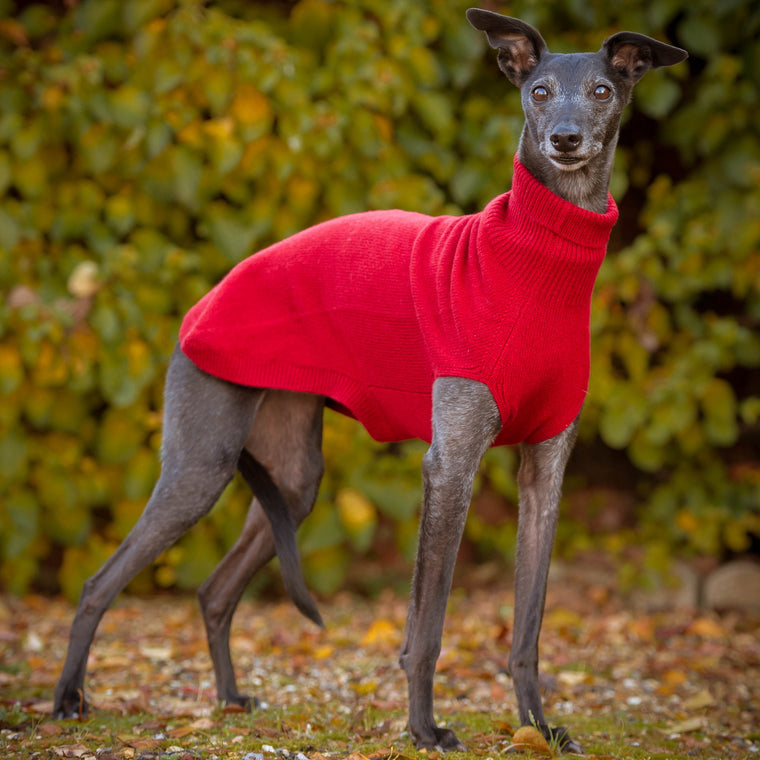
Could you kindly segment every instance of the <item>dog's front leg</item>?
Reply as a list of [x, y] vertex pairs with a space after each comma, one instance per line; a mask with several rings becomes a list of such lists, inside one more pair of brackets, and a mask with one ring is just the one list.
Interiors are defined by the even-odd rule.
[[577, 420], [559, 435], [545, 442], [521, 447], [521, 462], [518, 478], [520, 493], [515, 579], [515, 605], [513, 641], [509, 665], [517, 698], [521, 725], [537, 725], [548, 739], [556, 739], [564, 751], [579, 752], [581, 748], [571, 740], [564, 728], [549, 729], [544, 718], [538, 683], [538, 641], [544, 608], [549, 567], [556, 532], [560, 496], [565, 467], [575, 441], [577, 430]]
[[454, 732], [436, 726], [433, 715], [433, 678], [440, 649], [445, 612], [457, 553], [471, 496], [473, 480], [482, 456], [491, 444], [500, 427], [499, 413], [490, 391], [482, 383], [458, 378], [440, 378], [433, 386], [433, 440], [423, 462], [424, 499], [410, 605], [403, 648], [400, 661], [407, 675], [409, 691], [409, 730], [417, 748], [450, 750], [463, 748]]

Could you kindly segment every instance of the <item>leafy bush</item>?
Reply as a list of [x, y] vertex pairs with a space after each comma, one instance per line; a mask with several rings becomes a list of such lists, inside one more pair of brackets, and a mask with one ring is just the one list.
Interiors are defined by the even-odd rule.
[[[435, 214], [473, 212], [510, 185], [511, 160], [523, 124], [518, 95], [496, 70], [493, 53], [463, 19], [467, 3], [301, 0], [285, 13], [282, 4], [156, 0], [81, 0], [59, 16], [49, 5], [0, 1], [0, 390], [0, 581], [12, 591], [59, 586], [72, 597], [135, 523], [157, 477], [163, 376], [182, 314], [238, 260], [269, 243], [325, 218], [370, 208], [399, 207]], [[760, 151], [757, 130], [760, 12], [752, 2], [629, 4], [622, 10], [598, 2], [589, 7], [563, 0], [550, 8], [519, 1], [508, 11], [539, 26], [555, 50], [595, 49], [606, 34], [627, 27], [674, 41], [692, 52], [689, 64], [645, 77], [623, 132], [613, 187], [622, 216], [597, 288], [593, 313], [592, 385], [582, 427], [583, 446], [625, 450], [635, 477], [640, 533], [659, 545], [710, 553], [743, 549], [760, 532], [758, 438], [760, 359]], [[421, 444], [376, 445], [351, 421], [330, 414], [325, 433], [328, 471], [315, 509], [300, 539], [312, 586], [329, 593], [342, 582], [351, 553], [371, 551], [387, 526], [407, 557], [414, 553]], [[207, 519], [135, 581], [134, 588], [197, 586], [236, 538], [251, 495], [235, 480]], [[515, 452], [495, 449], [488, 455], [479, 484], [513, 503]], [[492, 530], [475, 508], [468, 527], [469, 539], [486, 550], [512, 552], [514, 526]]]

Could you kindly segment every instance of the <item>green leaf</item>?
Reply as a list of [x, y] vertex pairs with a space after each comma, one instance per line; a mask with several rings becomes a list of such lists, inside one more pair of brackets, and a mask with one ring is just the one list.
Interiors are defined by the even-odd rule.
[[639, 394], [634, 388], [620, 385], [616, 390], [603, 409], [599, 423], [599, 432], [605, 443], [613, 448], [622, 449], [629, 445], [633, 437], [642, 426], [648, 415], [648, 404], [646, 398]]
[[206, 222], [211, 239], [218, 249], [230, 263], [236, 263], [253, 252], [252, 248], [258, 233], [258, 228], [237, 216], [223, 204], [212, 204], [208, 211], [208, 216]]
[[0, 248], [4, 249], [7, 253], [14, 249], [20, 240], [21, 233], [17, 219], [10, 213], [0, 206]]
[[705, 426], [709, 439], [718, 445], [727, 446], [732, 444], [736, 441], [739, 432], [738, 427], [736, 398], [732, 388], [727, 382], [718, 378], [713, 378], [706, 386], [701, 396], [701, 403], [705, 418]]
[[453, 139], [456, 132], [451, 100], [442, 93], [434, 92], [420, 92], [412, 103], [414, 107], [426, 127], [440, 145], [448, 145]]
[[653, 119], [662, 119], [673, 110], [681, 97], [681, 88], [676, 81], [663, 75], [655, 76], [645, 77], [636, 87], [636, 104], [641, 110]]
[[26, 490], [13, 490], [4, 497], [4, 508], [0, 515], [0, 521], [2, 541], [2, 556], [4, 560], [17, 558], [27, 551], [32, 543], [38, 537], [39, 523], [39, 505], [38, 500], [34, 494]]
[[692, 55], [699, 55], [708, 58], [720, 51], [722, 46], [720, 27], [709, 14], [705, 14], [701, 8], [694, 8], [679, 25], [679, 36], [685, 46]]
[[138, 410], [131, 411], [113, 408], [106, 412], [97, 432], [96, 447], [96, 453], [99, 461], [104, 464], [123, 464], [129, 462], [144, 441], [146, 433], [141, 420], [132, 419], [133, 415], [140, 414]]
[[113, 121], [119, 126], [125, 128], [133, 128], [144, 124], [147, 119], [150, 107], [150, 99], [147, 93], [135, 86], [127, 84], [120, 87], [110, 94], [110, 111]]

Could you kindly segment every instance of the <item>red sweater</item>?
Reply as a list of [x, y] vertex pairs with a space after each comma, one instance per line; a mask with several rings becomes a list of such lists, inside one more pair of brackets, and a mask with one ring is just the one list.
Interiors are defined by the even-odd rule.
[[346, 216], [311, 227], [242, 261], [186, 315], [180, 330], [181, 349], [200, 369], [233, 383], [321, 394], [329, 398], [333, 406], [362, 422], [374, 439], [391, 442], [415, 437], [431, 442], [432, 383], [440, 376], [457, 376], [481, 381], [491, 389], [504, 425], [494, 444], [536, 443], [562, 432], [580, 412], [587, 390], [589, 370], [589, 315], [592, 290], [618, 210], [610, 196], [606, 214], [595, 214], [568, 203], [544, 187], [516, 160], [512, 191], [492, 200], [480, 214], [434, 217], [403, 211], [374, 211]]

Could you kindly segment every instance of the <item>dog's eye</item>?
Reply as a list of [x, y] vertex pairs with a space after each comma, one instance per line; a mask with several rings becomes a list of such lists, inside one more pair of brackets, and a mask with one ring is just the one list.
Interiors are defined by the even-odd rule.
[[534, 101], [539, 102], [543, 102], [547, 100], [549, 96], [548, 90], [544, 86], [539, 86], [534, 88], [531, 94]]
[[609, 99], [612, 94], [610, 88], [604, 85], [600, 85], [594, 90], [594, 95], [595, 99], [603, 101]]

